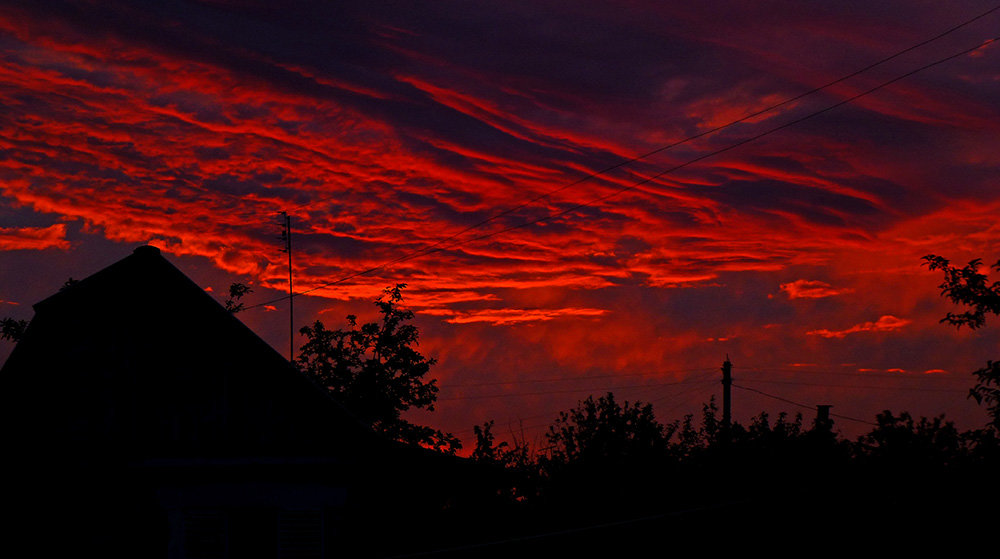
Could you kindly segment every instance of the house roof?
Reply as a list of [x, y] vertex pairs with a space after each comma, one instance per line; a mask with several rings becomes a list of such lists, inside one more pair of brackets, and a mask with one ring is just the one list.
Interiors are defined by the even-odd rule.
[[80, 449], [109, 449], [141, 459], [158, 456], [305, 455], [351, 454], [383, 447], [387, 442], [379, 438], [166, 259], [155, 246], [140, 246], [129, 256], [33, 305], [36, 313], [22, 339], [0, 371], [4, 420], [21, 442]]

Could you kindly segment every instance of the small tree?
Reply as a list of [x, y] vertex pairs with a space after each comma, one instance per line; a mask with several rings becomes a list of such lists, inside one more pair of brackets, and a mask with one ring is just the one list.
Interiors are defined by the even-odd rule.
[[408, 323], [414, 316], [413, 311], [401, 309], [403, 283], [387, 289], [375, 302], [381, 316], [381, 321], [358, 325], [356, 315], [347, 315], [348, 329], [328, 330], [320, 320], [299, 330], [307, 338], [296, 361], [297, 366], [323, 386], [348, 409], [379, 432], [399, 441], [421, 445], [452, 453], [462, 447], [460, 441], [452, 435], [432, 428], [413, 424], [402, 418], [401, 414], [411, 408], [433, 411], [438, 389], [435, 379], [423, 380], [436, 359], [426, 358], [417, 351], [419, 332], [416, 326]]
[[[973, 260], [963, 267], [952, 266], [947, 259], [934, 255], [924, 256], [924, 261], [930, 270], [943, 270], [945, 280], [939, 285], [942, 295], [957, 303], [971, 308], [959, 314], [949, 312], [940, 322], [946, 322], [960, 328], [964, 325], [974, 330], [985, 326], [987, 315], [1000, 315], [1000, 281], [989, 282], [987, 275], [978, 271], [982, 266], [982, 259]], [[989, 425], [995, 430], [1000, 431], [1000, 362], [988, 361], [987, 366], [973, 372], [978, 382], [970, 391], [969, 397], [974, 399], [980, 404], [986, 403], [988, 413], [992, 419]], [[993, 271], [1000, 272], [1000, 259], [990, 267]]]

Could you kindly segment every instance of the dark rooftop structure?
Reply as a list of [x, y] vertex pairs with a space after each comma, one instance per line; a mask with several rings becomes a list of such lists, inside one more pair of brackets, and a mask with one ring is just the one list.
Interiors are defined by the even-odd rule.
[[165, 557], [328, 557], [352, 549], [391, 548], [391, 542], [366, 541], [377, 525], [380, 530], [438, 510], [461, 491], [463, 461], [388, 441], [372, 432], [162, 256], [157, 248], [143, 245], [127, 257], [34, 305], [35, 317], [0, 372], [2, 432], [13, 497], [8, 503], [22, 520], [13, 535], [46, 557], [54, 546], [78, 553], [99, 550], [102, 556]]

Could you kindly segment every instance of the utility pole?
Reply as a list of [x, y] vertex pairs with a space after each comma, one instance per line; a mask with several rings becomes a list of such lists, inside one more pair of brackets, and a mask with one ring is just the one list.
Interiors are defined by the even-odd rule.
[[294, 330], [293, 307], [292, 261], [291, 225], [290, 220], [290, 216], [284, 211], [282, 211], [283, 222], [282, 239], [285, 245], [281, 252], [286, 252], [288, 256], [288, 290], [289, 296], [288, 300], [289, 314], [289, 330], [290, 334], [289, 345], [289, 360], [291, 363], [294, 359]]
[[723, 389], [723, 407], [722, 426], [724, 439], [727, 443], [731, 432], [731, 404], [732, 366], [728, 354], [721, 368], [723, 375], [722, 381]]

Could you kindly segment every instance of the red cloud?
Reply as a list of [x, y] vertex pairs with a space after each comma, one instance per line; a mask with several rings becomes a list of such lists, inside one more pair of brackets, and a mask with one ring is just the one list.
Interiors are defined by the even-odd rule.
[[[486, 300], [490, 290], [557, 286], [596, 289], [638, 277], [647, 286], [667, 288], [703, 285], [728, 272], [766, 272], [829, 258], [831, 236], [863, 240], [865, 231], [841, 211], [831, 214], [844, 223], [837, 226], [809, 218], [809, 204], [752, 211], [733, 211], [742, 204], [722, 202], [715, 195], [729, 180], [781, 182], [854, 200], [879, 201], [843, 169], [818, 168], [815, 157], [789, 150], [774, 153], [781, 164], [744, 161], [732, 154], [529, 227], [508, 229], [606, 195], [641, 179], [646, 161], [539, 199], [539, 195], [602, 167], [590, 154], [627, 156], [635, 152], [634, 139], [612, 137], [554, 113], [550, 90], [497, 89], [443, 75], [421, 75], [419, 64], [392, 78], [422, 93], [420, 100], [444, 115], [454, 113], [513, 142], [478, 142], [414, 124], [396, 126], [389, 111], [360, 112], [314, 89], [287, 87], [243, 74], [212, 59], [188, 60], [174, 52], [123, 40], [111, 50], [98, 38], [51, 32], [44, 22], [24, 20], [23, 25], [6, 24], [7, 30], [25, 44], [46, 52], [49, 63], [13, 51], [0, 68], [0, 79], [25, 94], [10, 100], [9, 109], [20, 118], [0, 122], [0, 148], [9, 150], [9, 160], [0, 163], [5, 195], [37, 210], [81, 218], [92, 231], [121, 242], [156, 242], [173, 254], [206, 256], [224, 271], [257, 277], [262, 286], [283, 289], [286, 276], [267, 216], [294, 203], [295, 232], [310, 238], [296, 249], [295, 274], [299, 289], [309, 289], [421, 250], [483, 218], [537, 197], [536, 202], [439, 247], [415, 265], [405, 263], [311, 294], [336, 298], [365, 298], [404, 276], [423, 292], [477, 292], [469, 300]], [[249, 62], [273, 65], [328, 88], [357, 93], [374, 103], [396, 99], [401, 92], [380, 91], [295, 62], [263, 60], [258, 56]], [[808, 298], [835, 288], [802, 284], [796, 293]], [[827, 138], [815, 137], [802, 144], [838, 147]], [[636, 249], [616, 246], [624, 236], [637, 239]], [[506, 76], [488, 75], [483, 80], [504, 84]], [[502, 235], [451, 245], [500, 231]]]
[[71, 244], [65, 239], [66, 229], [65, 224], [55, 224], [49, 227], [39, 228], [0, 228], [0, 250], [41, 250], [50, 248], [67, 249]]
[[561, 308], [559, 309], [491, 309], [463, 312], [436, 310], [423, 311], [427, 314], [437, 314], [450, 317], [444, 320], [449, 323], [460, 324], [478, 322], [485, 322], [500, 326], [527, 322], [546, 321], [564, 317], [599, 317], [609, 312], [603, 309], [585, 308]]
[[890, 315], [885, 315], [874, 322], [867, 322], [859, 324], [845, 330], [833, 331], [826, 329], [816, 330], [807, 332], [808, 335], [816, 335], [828, 338], [843, 338], [851, 334], [870, 331], [882, 332], [898, 330], [913, 322]]
[[780, 289], [788, 294], [789, 299], [808, 298], [822, 298], [835, 296], [854, 291], [849, 288], [835, 288], [824, 282], [820, 281], [800, 279], [789, 283], [781, 284]]

